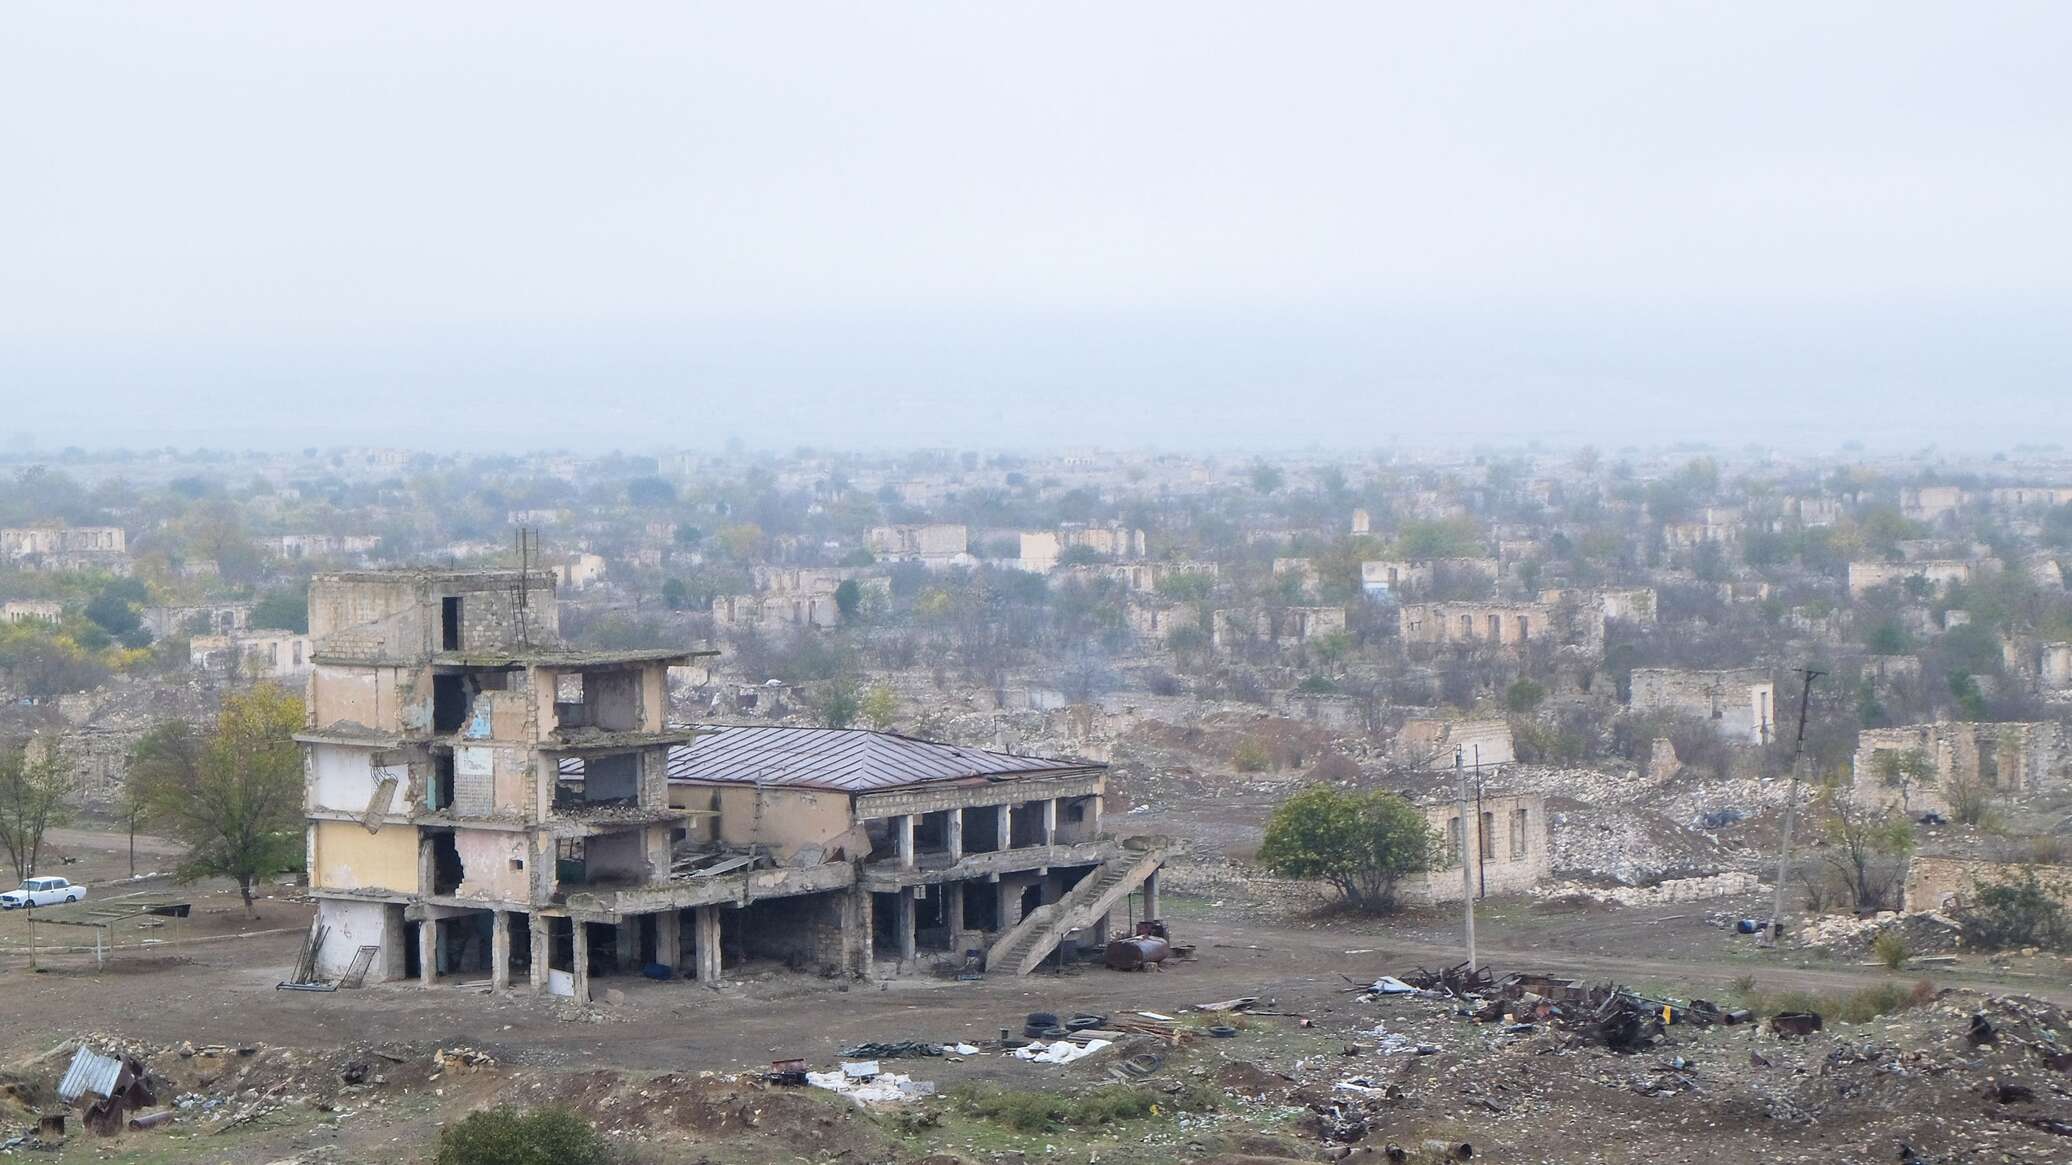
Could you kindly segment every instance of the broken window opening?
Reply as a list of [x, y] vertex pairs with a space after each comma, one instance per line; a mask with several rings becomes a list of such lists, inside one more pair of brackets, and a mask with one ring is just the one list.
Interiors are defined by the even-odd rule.
[[455, 797], [455, 758], [452, 752], [439, 752], [434, 754], [434, 770], [432, 780], [427, 792], [426, 808], [434, 812], [450, 809], [453, 805]]
[[557, 781], [554, 802], [554, 810], [565, 812], [606, 805], [634, 805], [639, 803], [641, 756], [637, 753], [630, 752], [580, 759], [572, 766], [563, 766]]
[[1510, 855], [1513, 860], [1521, 860], [1526, 856], [1528, 839], [1527, 834], [1528, 812], [1525, 808], [1514, 809], [1511, 816], [1510, 831]]
[[442, 650], [459, 651], [462, 645], [462, 598], [457, 596], [448, 596], [441, 599], [441, 618]]
[[426, 834], [427, 844], [430, 848], [432, 869], [432, 895], [437, 896], [450, 896], [457, 892], [465, 876], [465, 871], [451, 830], [427, 830]]
[[433, 729], [435, 733], [446, 734], [459, 731], [467, 719], [470, 703], [464, 677], [461, 673], [435, 674], [433, 678]]

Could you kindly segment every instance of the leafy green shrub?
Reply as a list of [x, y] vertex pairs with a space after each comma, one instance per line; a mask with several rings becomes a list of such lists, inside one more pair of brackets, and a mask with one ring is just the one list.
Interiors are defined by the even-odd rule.
[[1897, 928], [1888, 928], [1878, 933], [1873, 940], [1871, 946], [1874, 957], [1889, 969], [1898, 970], [1904, 965], [1910, 953], [1908, 942], [1904, 934]]
[[1247, 739], [1238, 745], [1233, 754], [1232, 762], [1237, 771], [1245, 773], [1254, 773], [1266, 771], [1271, 761], [1270, 755], [1264, 745], [1257, 740]]
[[580, 1116], [563, 1108], [543, 1108], [524, 1112], [505, 1106], [474, 1113], [441, 1131], [436, 1165], [601, 1165], [609, 1159], [608, 1147], [601, 1136]]
[[1258, 858], [1265, 868], [1287, 877], [1324, 880], [1337, 889], [1348, 903], [1362, 910], [1383, 911], [1392, 908], [1399, 879], [1431, 868], [1440, 855], [1439, 839], [1420, 810], [1396, 794], [1385, 792], [1344, 792], [1318, 784], [1291, 796], [1270, 817]]
[[[1068, 1128], [1087, 1128], [1143, 1119], [1155, 1115], [1163, 1096], [1148, 1088], [1125, 1085], [1107, 1085], [1076, 1094], [1034, 1090], [1008, 1090], [976, 1086], [960, 1089], [951, 1094], [952, 1102], [969, 1114], [1026, 1133], [1056, 1132]], [[1209, 1111], [1219, 1102], [1212, 1088], [1205, 1097], [1198, 1089], [1190, 1089], [1165, 1102], [1172, 1108], [1190, 1111]]]
[[2061, 900], [2064, 887], [2044, 884], [2032, 868], [1999, 882], [1982, 882], [1972, 896], [1955, 912], [1968, 944], [1987, 950], [2030, 947], [2062, 949], [2072, 941], [2072, 928]]
[[1531, 712], [1544, 700], [1546, 693], [1544, 686], [1530, 679], [1520, 678], [1507, 688], [1505, 697], [1507, 708], [1512, 712], [1522, 714]]

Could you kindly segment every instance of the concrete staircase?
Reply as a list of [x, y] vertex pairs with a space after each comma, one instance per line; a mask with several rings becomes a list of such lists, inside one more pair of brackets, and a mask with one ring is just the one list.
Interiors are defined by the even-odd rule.
[[987, 951], [986, 966], [987, 973], [1008, 972], [1021, 977], [1033, 972], [1070, 933], [1093, 925], [1160, 868], [1167, 854], [1164, 846], [1128, 850], [1094, 870], [1057, 901], [1031, 910], [1016, 926], [1003, 933]]

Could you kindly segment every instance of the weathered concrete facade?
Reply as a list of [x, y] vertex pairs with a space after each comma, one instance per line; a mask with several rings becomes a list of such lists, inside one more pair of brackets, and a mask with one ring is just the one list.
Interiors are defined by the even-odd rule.
[[[1859, 804], [1896, 807], [1911, 812], [1950, 813], [1952, 792], [1972, 786], [1990, 796], [2008, 796], [2061, 787], [2068, 781], [2068, 756], [2064, 731], [2054, 722], [1985, 723], [1960, 721], [1861, 730], [1853, 765], [1852, 792]], [[1918, 776], [1909, 771], [1911, 758], [1925, 762], [1926, 773]]]
[[1543, 796], [1535, 793], [1486, 793], [1470, 801], [1465, 831], [1456, 801], [1437, 801], [1419, 807], [1441, 838], [1442, 863], [1426, 873], [1404, 881], [1398, 891], [1406, 902], [1421, 903], [1462, 900], [1461, 862], [1465, 854], [1477, 896], [1525, 893], [1551, 875], [1551, 841]]
[[1636, 669], [1632, 672], [1628, 706], [1638, 712], [1669, 711], [1711, 721], [1722, 736], [1737, 743], [1761, 745], [1776, 737], [1775, 682], [1761, 669], [1692, 670], [1669, 669]]

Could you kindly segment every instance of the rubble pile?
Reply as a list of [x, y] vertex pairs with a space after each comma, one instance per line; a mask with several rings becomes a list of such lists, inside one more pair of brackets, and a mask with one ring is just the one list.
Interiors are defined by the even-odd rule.
[[1760, 879], [1753, 873], [1731, 871], [1707, 876], [1669, 879], [1649, 885], [1601, 887], [1574, 881], [1566, 881], [1535, 887], [1532, 894], [1542, 898], [1587, 897], [1602, 902], [1632, 907], [1658, 905], [1738, 896], [1752, 893], [1760, 888]]

